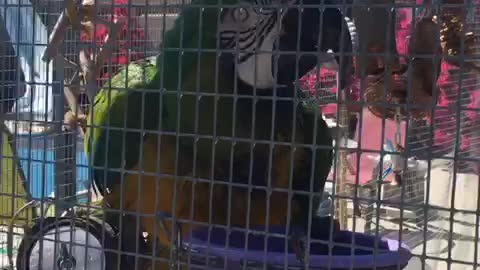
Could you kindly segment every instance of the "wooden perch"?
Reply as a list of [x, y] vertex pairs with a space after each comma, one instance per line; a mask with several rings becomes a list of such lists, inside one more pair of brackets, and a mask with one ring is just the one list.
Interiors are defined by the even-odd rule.
[[62, 56], [58, 55], [56, 59], [58, 62], [56, 63], [62, 64], [64, 66], [72, 68], [76, 70], [78, 69], [78, 65], [75, 63], [69, 60]]
[[71, 80], [69, 84], [64, 87], [64, 90], [65, 98], [72, 112], [76, 114], [83, 114], [83, 111], [79, 105], [77, 101], [78, 94], [80, 91], [79, 87], [80, 81], [80, 79], [79, 72], [76, 72], [74, 76]]
[[97, 69], [96, 71], [98, 77], [99, 75], [102, 67], [105, 62], [107, 57], [111, 55], [113, 52], [114, 43], [117, 39], [120, 33], [119, 29], [120, 27], [118, 22], [114, 23], [105, 22], [106, 25], [108, 23], [109, 27], [109, 33], [106, 37], [105, 39], [105, 43], [100, 50], [95, 59], [95, 63], [97, 64]]
[[[109, 26], [110, 30], [105, 39], [105, 43], [101, 48], [94, 60], [86, 50], [81, 50], [79, 54], [80, 69], [83, 79], [83, 85], [90, 104], [94, 104], [94, 99], [98, 91], [97, 81], [96, 81], [106, 60], [112, 53], [113, 44], [119, 35], [119, 27], [118, 23], [112, 23], [99, 19], [100, 22]], [[76, 125], [81, 135], [84, 136], [84, 131], [82, 127], [86, 125], [86, 114], [80, 110], [76, 111], [77, 113], [73, 110], [65, 115], [66, 121], [69, 121], [69, 125], [73, 127]], [[93, 27], [90, 21], [84, 25]]]
[[80, 29], [80, 23], [81, 19], [78, 18], [77, 13], [76, 3], [72, 0], [66, 0], [66, 8], [65, 12], [67, 13], [67, 16], [71, 25], [76, 29]]
[[69, 25], [69, 21], [68, 17], [65, 12], [62, 12], [49, 38], [49, 43], [42, 56], [42, 61], [46, 62], [50, 62], [58, 53], [58, 49], [63, 43], [65, 36], [66, 30]]
[[96, 82], [96, 78], [99, 77], [103, 66], [108, 58], [112, 55], [114, 43], [117, 39], [120, 32], [118, 23], [112, 23], [99, 19], [100, 22], [104, 24], [109, 26], [109, 34], [105, 38], [105, 43], [100, 49], [94, 60], [92, 60], [88, 52], [82, 50], [79, 55], [80, 66], [82, 71], [85, 82], [85, 90], [91, 104], [94, 102], [94, 98], [98, 92], [98, 88]]
[[[107, 59], [111, 56], [115, 42], [120, 34], [120, 27], [117, 22], [109, 22], [97, 17], [95, 10], [95, 0], [82, 0], [81, 3], [77, 0], [66, 0], [66, 8], [61, 14], [49, 38], [49, 43], [42, 56], [42, 60], [48, 62], [55, 58], [65, 67], [69, 67], [75, 69], [75, 74], [64, 88], [64, 95], [70, 109], [65, 115], [65, 123], [68, 128], [77, 128], [82, 137], [85, 134], [82, 125], [86, 124], [86, 115], [78, 103], [78, 99], [82, 91], [85, 91], [91, 104], [94, 102], [94, 98], [98, 90], [97, 79], [100, 75], [103, 66]], [[63, 44], [67, 28], [72, 26], [73, 30], [85, 32], [91, 39], [95, 31], [94, 22], [103, 24], [109, 27], [109, 33], [105, 38], [103, 45], [94, 59], [90, 56], [89, 52], [84, 49], [80, 50], [79, 55], [79, 64], [74, 63], [59, 55], [59, 48]]]
[[77, 93], [81, 92], [79, 90], [80, 78], [78, 70], [68, 85], [64, 87], [64, 94], [70, 109], [64, 116], [64, 122], [71, 130], [76, 128], [79, 133], [82, 137], [85, 135], [84, 128], [83, 130], [82, 125], [78, 125], [79, 121], [86, 120], [85, 114], [80, 106], [79, 102], [78, 104]]
[[94, 32], [95, 32], [95, 28], [93, 22], [91, 21], [87, 21], [85, 22], [81, 22], [81, 30], [85, 32], [88, 36], [89, 38], [93, 38]]
[[90, 37], [92, 37], [94, 33], [94, 24], [93, 22], [96, 17], [94, 3], [94, 1], [83, 1], [81, 8], [76, 8], [76, 3], [72, 0], [66, 0], [66, 8], [60, 15], [54, 28], [49, 38], [49, 43], [42, 57], [42, 60], [48, 62], [58, 54], [58, 49], [63, 43], [66, 31], [69, 26], [78, 31], [83, 31]]
[[[89, 54], [89, 53], [84, 50], [81, 50], [79, 54], [80, 70], [81, 70], [83, 79], [87, 94], [91, 91], [88, 87], [91, 83], [96, 84], [96, 77], [97, 79], [96, 72], [96, 64], [91, 58]], [[94, 93], [96, 92], [95, 88], [94, 90], [93, 88]]]

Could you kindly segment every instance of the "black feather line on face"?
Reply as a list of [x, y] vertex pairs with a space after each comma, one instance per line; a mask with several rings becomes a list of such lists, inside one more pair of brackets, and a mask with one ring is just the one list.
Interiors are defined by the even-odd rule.
[[[246, 34], [240, 38], [240, 36], [238, 40], [238, 41], [242, 43], [245, 43], [246, 42], [253, 37], [253, 39], [255, 39], [256, 29], [254, 29], [254, 30]], [[249, 46], [244, 46], [247, 47]]]
[[[255, 12], [260, 19], [255, 25], [251, 26], [247, 29], [241, 31], [228, 29], [220, 32], [219, 35], [222, 48], [229, 49], [234, 49], [236, 46], [240, 51], [238, 58], [239, 63], [244, 63], [254, 55], [257, 48], [261, 47], [269, 33], [272, 31], [276, 24], [279, 16], [275, 10], [262, 8], [254, 8], [249, 10], [249, 12]], [[262, 5], [272, 2], [268, 0], [260, 1], [254, 1], [254, 5], [258, 2]], [[230, 10], [224, 12], [222, 18], [225, 19], [231, 12]]]
[[[253, 47], [255, 42], [257, 38], [256, 32], [252, 32], [249, 37], [250, 41], [248, 41], [248, 37], [243, 43], [243, 47], [241, 43], [238, 44], [238, 45], [240, 52], [240, 53], [244, 53], [246, 51], [250, 48]], [[240, 43], [240, 40], [239, 41]], [[245, 43], [246, 42], [248, 43]]]
[[237, 35], [237, 33], [240, 34], [245, 34], [255, 30], [256, 28], [256, 26], [253, 26], [247, 29], [242, 31], [226, 30], [221, 32], [220, 34], [222, 35], [226, 35], [230, 34], [233, 35]]
[[234, 47], [235, 46], [235, 42], [234, 38], [221, 38], [220, 43], [221, 43], [221, 47], [226, 49], [230, 49]]
[[[276, 19], [277, 19], [276, 14], [272, 16], [267, 20], [267, 22], [262, 27], [260, 31], [260, 35], [258, 36], [258, 40], [257, 44], [260, 48], [268, 34], [272, 31], [273, 27], [275, 27]], [[246, 61], [255, 54], [254, 53], [254, 52], [256, 48], [252, 48], [252, 52], [247, 53], [239, 57], [239, 63], [242, 63]], [[252, 47], [257, 39], [253, 38], [251, 42], [242, 48], [239, 49], [243, 50], [247, 50], [247, 49]]]

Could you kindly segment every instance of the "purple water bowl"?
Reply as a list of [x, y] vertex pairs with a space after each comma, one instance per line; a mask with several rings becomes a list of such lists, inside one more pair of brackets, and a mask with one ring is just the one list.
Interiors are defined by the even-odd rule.
[[[296, 258], [295, 254], [286, 242], [285, 228], [279, 227], [270, 227], [267, 233], [264, 228], [255, 228], [248, 232], [248, 242], [245, 230], [229, 229], [228, 234], [225, 229], [215, 228], [208, 230], [195, 230], [184, 243], [189, 251], [190, 265], [191, 269], [222, 269], [237, 270], [246, 269], [250, 270], [265, 269], [285, 269], [286, 264], [288, 269], [301, 269], [302, 265]], [[309, 269], [330, 269], [334, 270], [349, 269], [361, 270], [372, 269], [384, 270], [391, 269], [404, 269], [411, 257], [410, 249], [405, 244], [400, 245], [398, 241], [385, 238], [377, 238], [369, 235], [347, 231], [338, 231], [334, 236], [331, 242], [313, 239], [310, 244]]]

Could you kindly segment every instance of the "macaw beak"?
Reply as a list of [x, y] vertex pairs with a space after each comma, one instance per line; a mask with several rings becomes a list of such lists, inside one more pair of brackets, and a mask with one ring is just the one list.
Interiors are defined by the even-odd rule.
[[[273, 61], [277, 66], [272, 69], [276, 76], [278, 85], [290, 85], [317, 66], [324, 66], [330, 68], [338, 68], [339, 57], [328, 53], [329, 50], [336, 53], [346, 52], [352, 48], [352, 44], [346, 20], [344, 16], [339, 9], [331, 7], [321, 9], [321, 0], [302, 0], [303, 5], [317, 5], [317, 7], [304, 7], [301, 13], [297, 7], [289, 8], [283, 17], [282, 22], [282, 32], [276, 44], [276, 48], [279, 52], [278, 61]], [[301, 56], [294, 52], [302, 52]], [[343, 41], [342, 38], [342, 27], [343, 29]], [[294, 3], [301, 1], [297, 0]]]

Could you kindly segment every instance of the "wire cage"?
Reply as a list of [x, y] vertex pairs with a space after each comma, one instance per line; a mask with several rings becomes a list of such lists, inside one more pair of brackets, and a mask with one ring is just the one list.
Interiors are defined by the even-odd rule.
[[[474, 269], [478, 267], [479, 219], [479, 97], [478, 37], [480, 29], [480, 2], [473, 0], [420, 1], [406, 0], [333, 1], [297, 0], [240, 1], [244, 6], [233, 7], [238, 1], [182, 0], [50, 0], [46, 1], [0, 0], [0, 104], [2, 108], [0, 207], [0, 269], [81, 269], [169, 269], [173, 267], [195, 269]], [[241, 52], [253, 44], [260, 47]]]
[[[475, 112], [465, 112], [471, 119], [456, 115], [457, 110], [450, 102], [457, 102], [463, 107], [475, 108], [473, 99], [476, 94], [478, 81], [477, 76], [467, 71], [460, 73], [458, 68], [444, 63], [441, 67], [440, 77], [437, 84], [439, 91], [438, 107], [430, 121], [420, 120], [413, 120], [409, 122], [408, 132], [406, 136], [412, 158], [408, 161], [410, 169], [403, 174], [406, 182], [403, 186], [404, 190], [405, 210], [412, 206], [417, 209], [410, 213], [414, 219], [413, 226], [421, 230], [425, 227], [423, 218], [433, 222], [443, 219], [434, 211], [430, 211], [429, 215], [424, 218], [424, 203], [428, 200], [426, 191], [427, 183], [428, 160], [432, 160], [431, 167], [441, 166], [443, 157], [452, 155], [456, 148], [455, 139], [457, 132], [462, 143], [460, 147], [466, 151], [464, 156], [468, 156], [476, 147], [468, 146], [464, 144], [478, 139], [473, 133], [465, 132], [465, 127], [456, 128], [455, 126], [459, 121], [461, 126], [472, 126], [475, 121]], [[401, 194], [399, 187], [387, 185], [380, 191], [374, 187], [371, 191], [372, 198], [376, 196], [374, 192], [380, 192], [388, 205], [388, 200], [398, 200]], [[458, 163], [458, 171], [466, 172], [475, 174], [476, 167], [475, 163], [462, 161]], [[476, 31], [477, 9], [474, 8], [467, 25], [471, 31]], [[399, 218], [398, 210], [395, 214], [390, 213], [385, 215], [392, 215]], [[466, 90], [463, 94], [459, 87]], [[433, 139], [430, 135], [433, 128]], [[462, 86], [457, 85], [460, 80]], [[409, 201], [413, 204], [407, 205]], [[397, 202], [397, 207], [401, 205]], [[376, 169], [375, 174], [379, 172]]]

